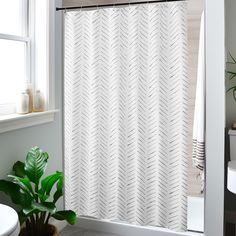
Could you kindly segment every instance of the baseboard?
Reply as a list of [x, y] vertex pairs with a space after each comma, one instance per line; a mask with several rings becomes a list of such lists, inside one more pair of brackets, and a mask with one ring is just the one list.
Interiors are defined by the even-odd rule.
[[56, 227], [59, 232], [63, 230], [67, 225], [67, 222], [65, 221], [60, 221], [53, 218], [51, 218], [49, 222], [51, 224], [55, 226], [56, 226]]

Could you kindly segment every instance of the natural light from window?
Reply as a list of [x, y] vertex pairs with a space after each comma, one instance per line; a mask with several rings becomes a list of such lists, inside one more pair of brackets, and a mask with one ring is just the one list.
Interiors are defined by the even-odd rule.
[[27, 60], [28, 60], [27, 55], [29, 55], [29, 48], [27, 45], [29, 42], [27, 26], [27, 20], [28, 16], [27, 9], [27, 0], [9, 0], [5, 1], [1, 0], [0, 3], [1, 14], [0, 15], [0, 63], [1, 67], [0, 72], [0, 115], [2, 115], [15, 112], [14, 111], [17, 97], [27, 80]]
[[24, 26], [22, 21], [24, 20], [25, 6], [25, 1], [23, 0], [0, 0], [0, 7], [1, 11], [0, 18], [0, 33], [4, 34], [19, 35], [24, 36]]
[[14, 41], [8, 40], [4, 40], [0, 39], [0, 63], [1, 67], [0, 74], [0, 99], [1, 103], [15, 103], [16, 101], [16, 95], [17, 95], [25, 80], [25, 44], [21, 42]]

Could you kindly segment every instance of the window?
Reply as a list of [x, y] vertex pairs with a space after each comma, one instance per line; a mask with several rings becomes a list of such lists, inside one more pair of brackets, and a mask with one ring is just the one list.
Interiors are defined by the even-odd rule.
[[[60, 41], [56, 43], [55, 36], [56, 31], [55, 28], [56, 22], [60, 23], [60, 17], [56, 18], [55, 11], [56, 5], [54, 0], [0, 0], [0, 7], [1, 11], [0, 16], [0, 133], [6, 132], [12, 130], [50, 122], [54, 120], [54, 114], [60, 110], [55, 110], [55, 44], [60, 45]], [[15, 114], [15, 105], [17, 101], [18, 95], [24, 89], [26, 83], [31, 83], [33, 91], [40, 90], [44, 95], [46, 112], [37, 112], [24, 115]]]
[[0, 115], [14, 113], [16, 100], [21, 88], [27, 83], [29, 83], [31, 78], [30, 73], [30, 68], [31, 42], [29, 28], [29, 4], [28, 0], [9, 0], [5, 1], [0, 1], [0, 7], [1, 11], [0, 18]]
[[54, 68], [54, 34], [55, 2], [46, 0], [0, 0], [0, 7], [1, 11], [0, 16], [0, 116], [15, 113], [15, 106], [18, 96], [28, 83], [32, 84], [33, 91], [39, 90], [44, 94], [46, 109], [54, 110], [54, 90], [53, 86]]

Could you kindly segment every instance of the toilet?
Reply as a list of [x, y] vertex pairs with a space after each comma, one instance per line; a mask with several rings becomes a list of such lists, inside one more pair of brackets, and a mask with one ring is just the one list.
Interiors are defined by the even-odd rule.
[[20, 226], [17, 212], [12, 208], [6, 205], [0, 204], [0, 236], [18, 236], [20, 232]]
[[228, 168], [227, 185], [227, 189], [233, 193], [236, 194], [236, 130], [229, 130], [228, 135], [229, 133], [230, 147], [230, 160], [228, 163]]

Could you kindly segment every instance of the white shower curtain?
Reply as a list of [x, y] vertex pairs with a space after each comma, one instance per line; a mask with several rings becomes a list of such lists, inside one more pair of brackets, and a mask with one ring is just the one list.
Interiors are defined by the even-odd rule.
[[170, 3], [149, 4], [123, 7], [117, 7], [65, 13], [65, 149], [65, 198], [66, 208], [76, 210], [79, 215], [85, 215], [103, 219], [118, 220], [140, 225], [162, 226], [179, 231], [186, 231], [187, 157], [187, 94], [188, 90], [187, 73], [187, 51], [186, 2], [172, 2]]

